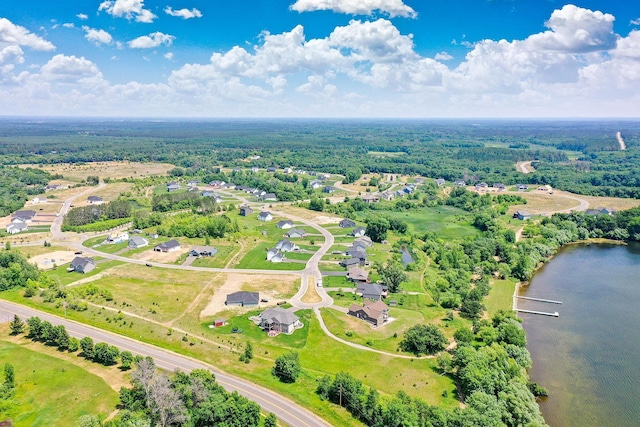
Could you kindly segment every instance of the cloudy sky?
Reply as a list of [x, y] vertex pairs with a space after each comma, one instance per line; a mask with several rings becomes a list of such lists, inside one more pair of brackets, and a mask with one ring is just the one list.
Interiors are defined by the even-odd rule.
[[0, 115], [46, 116], [199, 117], [640, 117], [640, 7], [637, 0], [586, 0], [570, 4], [555, 0], [66, 0], [59, 2], [36, 0], [6, 1], [0, 1]]

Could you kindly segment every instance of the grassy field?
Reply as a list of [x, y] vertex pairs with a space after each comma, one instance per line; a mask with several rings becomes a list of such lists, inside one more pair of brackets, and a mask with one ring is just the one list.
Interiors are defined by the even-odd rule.
[[193, 266], [215, 268], [224, 268], [229, 261], [237, 252], [237, 247], [233, 245], [221, 245], [218, 243], [213, 244], [218, 251], [213, 257], [202, 257], [195, 260], [192, 264]]
[[513, 295], [515, 287], [515, 282], [512, 280], [493, 280], [491, 284], [491, 290], [484, 302], [487, 310], [487, 314], [491, 317], [499, 310], [511, 310], [513, 301]]
[[165, 174], [176, 166], [160, 163], [143, 163], [125, 162], [100, 162], [88, 163], [44, 165], [19, 165], [23, 168], [30, 167], [42, 169], [55, 175], [60, 174], [67, 179], [78, 182], [84, 180], [91, 175], [115, 179], [127, 177], [134, 177], [139, 178], [154, 175]]
[[14, 366], [17, 387], [13, 405], [5, 410], [0, 410], [0, 420], [10, 417], [16, 426], [47, 427], [59, 426], [63, 427], [74, 426], [82, 415], [93, 414], [106, 416], [114, 410], [119, 400], [118, 395], [103, 379], [71, 363], [0, 339], [0, 360], [10, 363]]
[[273, 263], [266, 260], [267, 249], [274, 246], [272, 242], [263, 242], [258, 244], [241, 259], [235, 267], [239, 269], [257, 269], [280, 270], [302, 270], [306, 267], [304, 263], [293, 263], [289, 262]]
[[67, 265], [59, 266], [52, 270], [47, 271], [48, 275], [58, 280], [61, 285], [67, 285], [79, 280], [95, 276], [104, 272], [113, 267], [123, 265], [122, 261], [106, 261], [97, 264], [96, 268], [92, 271], [86, 274], [82, 274], [75, 272], [70, 272], [66, 271]]

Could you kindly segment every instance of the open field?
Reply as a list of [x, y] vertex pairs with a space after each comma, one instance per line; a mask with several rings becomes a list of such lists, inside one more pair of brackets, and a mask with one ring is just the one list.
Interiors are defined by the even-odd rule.
[[[119, 399], [115, 388], [119, 385], [126, 385], [122, 375], [117, 368], [92, 367], [88, 370], [90, 362], [81, 361], [77, 356], [50, 350], [59, 353], [54, 356], [48, 355], [44, 345], [36, 343], [27, 343], [25, 338], [8, 341], [0, 340], [0, 360], [10, 363], [14, 366], [17, 386], [14, 399], [16, 403], [6, 410], [0, 410], [0, 419], [12, 418], [15, 426], [46, 427], [66, 427], [75, 425], [82, 415], [93, 414], [106, 416], [115, 409]], [[102, 378], [94, 373], [98, 370], [104, 371], [103, 376], [109, 376], [113, 378], [112, 388]], [[83, 368], [68, 360], [77, 358], [80, 363], [85, 362]]]
[[263, 242], [258, 244], [245, 255], [234, 267], [240, 269], [257, 269], [280, 270], [303, 270], [305, 267], [305, 263], [286, 262], [286, 257], [284, 262], [274, 263], [266, 260], [266, 254], [268, 249], [275, 245], [271, 242]]
[[60, 266], [71, 262], [75, 256], [74, 252], [69, 250], [60, 250], [33, 256], [30, 260], [31, 262], [36, 264], [40, 270], [46, 270], [54, 268], [54, 266]]
[[97, 196], [102, 197], [105, 202], [110, 202], [116, 199], [123, 193], [131, 191], [134, 187], [134, 184], [130, 183], [120, 182], [110, 183], [103, 188], [87, 194], [87, 197], [79, 200], [75, 204], [75, 206], [84, 206], [88, 205], [87, 198], [90, 196]]
[[269, 299], [267, 303], [260, 303], [261, 306], [275, 306], [277, 302], [289, 298], [295, 294], [300, 284], [300, 277], [293, 275], [287, 275], [263, 276], [252, 274], [232, 273], [234, 274], [223, 274], [219, 275], [220, 279], [215, 283], [220, 283], [216, 288], [213, 295], [199, 315], [203, 317], [216, 316], [225, 311], [231, 312], [233, 317], [251, 310], [255, 310], [255, 307], [239, 307], [235, 306], [231, 307], [225, 305], [226, 297], [229, 294], [240, 291], [259, 292], [261, 298]]
[[110, 268], [122, 265], [124, 264], [119, 261], [107, 261], [103, 260], [103, 262], [97, 262], [96, 268], [90, 272], [84, 274], [76, 272], [68, 272], [66, 269], [69, 265], [57, 265], [55, 269], [48, 270], [47, 274], [57, 280], [62, 286], [67, 285], [82, 279], [86, 279], [103, 273]]
[[515, 289], [515, 282], [512, 280], [500, 280], [494, 279], [491, 283], [491, 289], [489, 294], [484, 301], [487, 311], [488, 316], [491, 317], [499, 310], [511, 310], [512, 306], [514, 289]]
[[133, 177], [140, 178], [153, 175], [163, 175], [176, 166], [160, 163], [138, 163], [126, 162], [105, 162], [83, 163], [73, 164], [67, 163], [51, 165], [41, 165], [29, 164], [19, 166], [25, 168], [29, 167], [42, 169], [54, 175], [59, 174], [67, 179], [78, 182], [85, 180], [89, 176], [98, 176], [102, 178], [107, 177], [114, 179], [129, 177]]

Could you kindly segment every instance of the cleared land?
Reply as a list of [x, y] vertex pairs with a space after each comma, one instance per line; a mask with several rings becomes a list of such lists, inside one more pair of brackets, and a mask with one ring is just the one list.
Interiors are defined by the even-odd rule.
[[175, 167], [174, 165], [159, 163], [112, 162], [94, 162], [92, 163], [71, 164], [67, 163], [51, 165], [43, 165], [29, 164], [19, 166], [25, 168], [30, 167], [44, 170], [52, 174], [59, 174], [69, 180], [78, 181], [86, 180], [88, 176], [108, 177], [114, 179], [129, 177], [134, 177], [138, 178], [155, 175], [163, 175]]
[[48, 270], [53, 268], [56, 266], [60, 266], [64, 264], [70, 263], [76, 255], [75, 255], [73, 251], [68, 251], [61, 250], [59, 251], [50, 252], [43, 254], [37, 255], [32, 257], [30, 261], [36, 264], [39, 269], [44, 270]]

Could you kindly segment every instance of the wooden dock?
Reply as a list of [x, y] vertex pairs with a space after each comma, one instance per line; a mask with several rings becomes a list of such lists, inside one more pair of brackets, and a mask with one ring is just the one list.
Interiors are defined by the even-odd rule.
[[561, 301], [557, 301], [545, 299], [529, 297], [515, 295], [514, 297], [517, 298], [521, 299], [534, 301], [547, 303], [558, 304], [562, 304], [562, 302]]
[[555, 317], [559, 317], [559, 313], [557, 311], [552, 313], [550, 312], [545, 312], [532, 310], [518, 309], [516, 307], [515, 311], [518, 312], [533, 314], [540, 315]]

